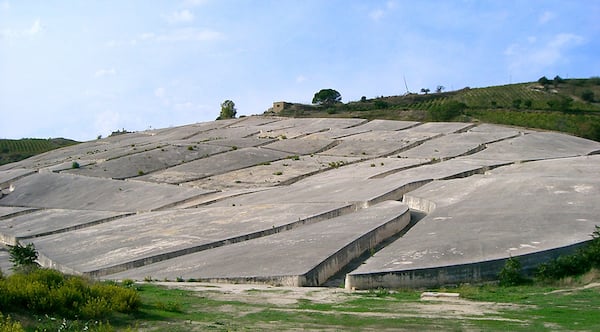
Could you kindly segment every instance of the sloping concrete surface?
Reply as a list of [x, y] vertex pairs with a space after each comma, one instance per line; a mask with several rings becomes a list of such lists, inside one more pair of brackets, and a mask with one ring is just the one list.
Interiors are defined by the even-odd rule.
[[[600, 156], [579, 157], [541, 161], [519, 164], [492, 171], [485, 175], [478, 175], [462, 179], [432, 182], [406, 195], [404, 201], [412, 208], [429, 213], [402, 237], [376, 254], [348, 276], [348, 287], [367, 288], [379, 286], [374, 274], [386, 275], [388, 284], [396, 275], [395, 286], [405, 286], [415, 283], [419, 276], [415, 271], [438, 268], [440, 276], [426, 280], [419, 280], [420, 286], [430, 286], [440, 282], [439, 278], [444, 278], [444, 267], [469, 264], [525, 255], [574, 245], [590, 240], [596, 225], [600, 224], [600, 206], [596, 203], [600, 195]], [[470, 275], [450, 282], [468, 282]], [[409, 282], [407, 275], [413, 277]]]
[[[357, 257], [378, 242], [386, 246], [346, 276], [346, 286], [360, 288], [440, 285], [493, 279], [509, 256], [521, 258], [526, 270], [559, 253], [571, 251], [587, 241], [594, 226], [600, 223], [598, 205], [599, 143], [563, 134], [484, 124], [460, 123], [425, 123], [402, 121], [351, 119], [301, 119], [255, 116], [117, 135], [64, 148], [0, 167], [0, 243], [34, 243], [40, 252], [40, 264], [69, 272], [116, 278], [128, 276], [207, 279], [228, 282], [260, 282], [302, 285], [320, 285], [330, 276], [344, 269], [349, 257]], [[0, 250], [0, 269], [9, 266], [6, 250]], [[407, 222], [407, 205], [416, 217], [423, 210], [425, 217]]]
[[340, 204], [265, 204], [223, 208], [209, 207], [187, 210], [165, 211], [140, 214], [80, 229], [64, 234], [58, 234], [39, 237], [29, 240], [57, 267], [68, 267], [79, 273], [105, 274], [110, 271], [115, 272], [133, 267], [227, 244], [267, 235], [339, 215], [347, 206]]
[[181, 188], [168, 185], [104, 179], [79, 176], [68, 174], [44, 173], [37, 173], [25, 177], [14, 182], [14, 191], [0, 199], [0, 206], [16, 206], [40, 208], [50, 208], [80, 210], [113, 211], [131, 212], [152, 210], [208, 193], [209, 191], [193, 188]]
[[291, 286], [315, 286], [321, 284], [338, 271], [338, 267], [344, 265], [371, 249], [387, 238], [399, 232], [407, 226], [410, 220], [408, 208], [400, 202], [388, 201], [372, 207], [317, 223], [273, 235], [205, 251], [123, 272], [109, 277], [117, 279], [130, 278], [139, 280], [149, 276], [161, 280], [166, 278], [172, 280], [179, 278], [212, 281], [245, 282], [267, 282]]

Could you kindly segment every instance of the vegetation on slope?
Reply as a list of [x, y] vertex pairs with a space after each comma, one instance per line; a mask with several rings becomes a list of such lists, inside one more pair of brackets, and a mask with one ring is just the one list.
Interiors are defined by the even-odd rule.
[[30, 138], [23, 139], [16, 140], [8, 139], [0, 139], [0, 165], [19, 161], [44, 152], [71, 145], [78, 144], [79, 142], [73, 140], [61, 138], [40, 139]]
[[542, 77], [538, 82], [523, 83], [481, 88], [466, 88], [456, 91], [418, 94], [412, 93], [401, 96], [380, 97], [371, 99], [364, 97], [359, 101], [315, 106], [294, 104], [282, 112], [282, 116], [307, 117], [355, 117], [359, 118], [422, 121], [451, 121], [484, 122], [566, 132], [577, 136], [600, 141], [600, 76], [587, 79], [562, 79], [557, 76], [552, 81]]

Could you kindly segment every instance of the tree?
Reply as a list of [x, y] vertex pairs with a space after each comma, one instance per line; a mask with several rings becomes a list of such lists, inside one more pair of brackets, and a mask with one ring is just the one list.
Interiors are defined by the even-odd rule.
[[594, 93], [592, 90], [586, 90], [582, 92], [581, 97], [584, 101], [591, 102], [593, 102], [595, 98]]
[[427, 95], [430, 91], [430, 89], [428, 88], [422, 88], [420, 91], [425, 94]]
[[33, 266], [37, 266], [36, 261], [38, 257], [38, 253], [33, 244], [30, 243], [25, 246], [18, 244], [14, 246], [9, 249], [10, 261], [13, 265], [13, 269], [17, 270], [23, 268], [27, 268]]
[[322, 105], [328, 105], [340, 102], [342, 98], [340, 93], [337, 91], [333, 89], [323, 89], [315, 93], [315, 94], [312, 101], [313, 104]]
[[564, 83], [565, 80], [558, 75], [556, 75], [553, 80], [554, 85], [557, 86], [559, 85], [557, 84]]
[[230, 119], [235, 118], [236, 114], [236, 110], [234, 101], [229, 100], [225, 100], [221, 105], [221, 111], [219, 116], [216, 120]]
[[549, 85], [550, 81], [546, 76], [542, 76], [542, 77], [538, 79], [538, 83], [542, 85], [543, 86]]
[[438, 85], [436, 88], [436, 93], [440, 93], [444, 91], [442, 90], [445, 90], [445, 87], [441, 85]]

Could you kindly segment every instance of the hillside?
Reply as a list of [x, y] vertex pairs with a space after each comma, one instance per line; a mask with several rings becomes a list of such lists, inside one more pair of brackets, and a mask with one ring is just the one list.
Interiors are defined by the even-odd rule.
[[480, 88], [465, 88], [455, 91], [436, 93], [410, 93], [400, 96], [385, 96], [369, 99], [363, 97], [360, 101], [318, 106], [294, 104], [281, 112], [281, 116], [304, 117], [347, 117], [373, 119], [406, 120], [413, 121], [457, 121], [494, 123], [565, 132], [582, 137], [600, 141], [600, 78], [596, 77], [588, 79], [562, 79], [558, 77], [553, 80], [513, 84]]
[[55, 149], [80, 143], [73, 140], [61, 138], [40, 139], [28, 138], [24, 139], [15, 140], [9, 139], [0, 139], [0, 165], [6, 164], [22, 160], [38, 154], [46, 152]]

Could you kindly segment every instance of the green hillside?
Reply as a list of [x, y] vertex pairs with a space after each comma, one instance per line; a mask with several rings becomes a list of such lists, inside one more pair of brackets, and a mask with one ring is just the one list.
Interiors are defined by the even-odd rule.
[[61, 138], [41, 139], [27, 138], [18, 140], [6, 139], [0, 139], [0, 165], [18, 161], [32, 156], [38, 154], [66, 146], [77, 144], [79, 142], [67, 139]]
[[282, 112], [281, 115], [300, 117], [350, 117], [421, 121], [463, 121], [495, 123], [566, 132], [577, 136], [600, 141], [600, 77], [585, 79], [563, 79], [557, 77], [552, 80], [541, 79], [537, 82], [522, 83], [481, 88], [465, 88], [457, 91], [423, 94], [410, 93], [400, 96], [381, 97], [369, 99], [364, 97], [359, 101], [317, 106], [293, 104]]

